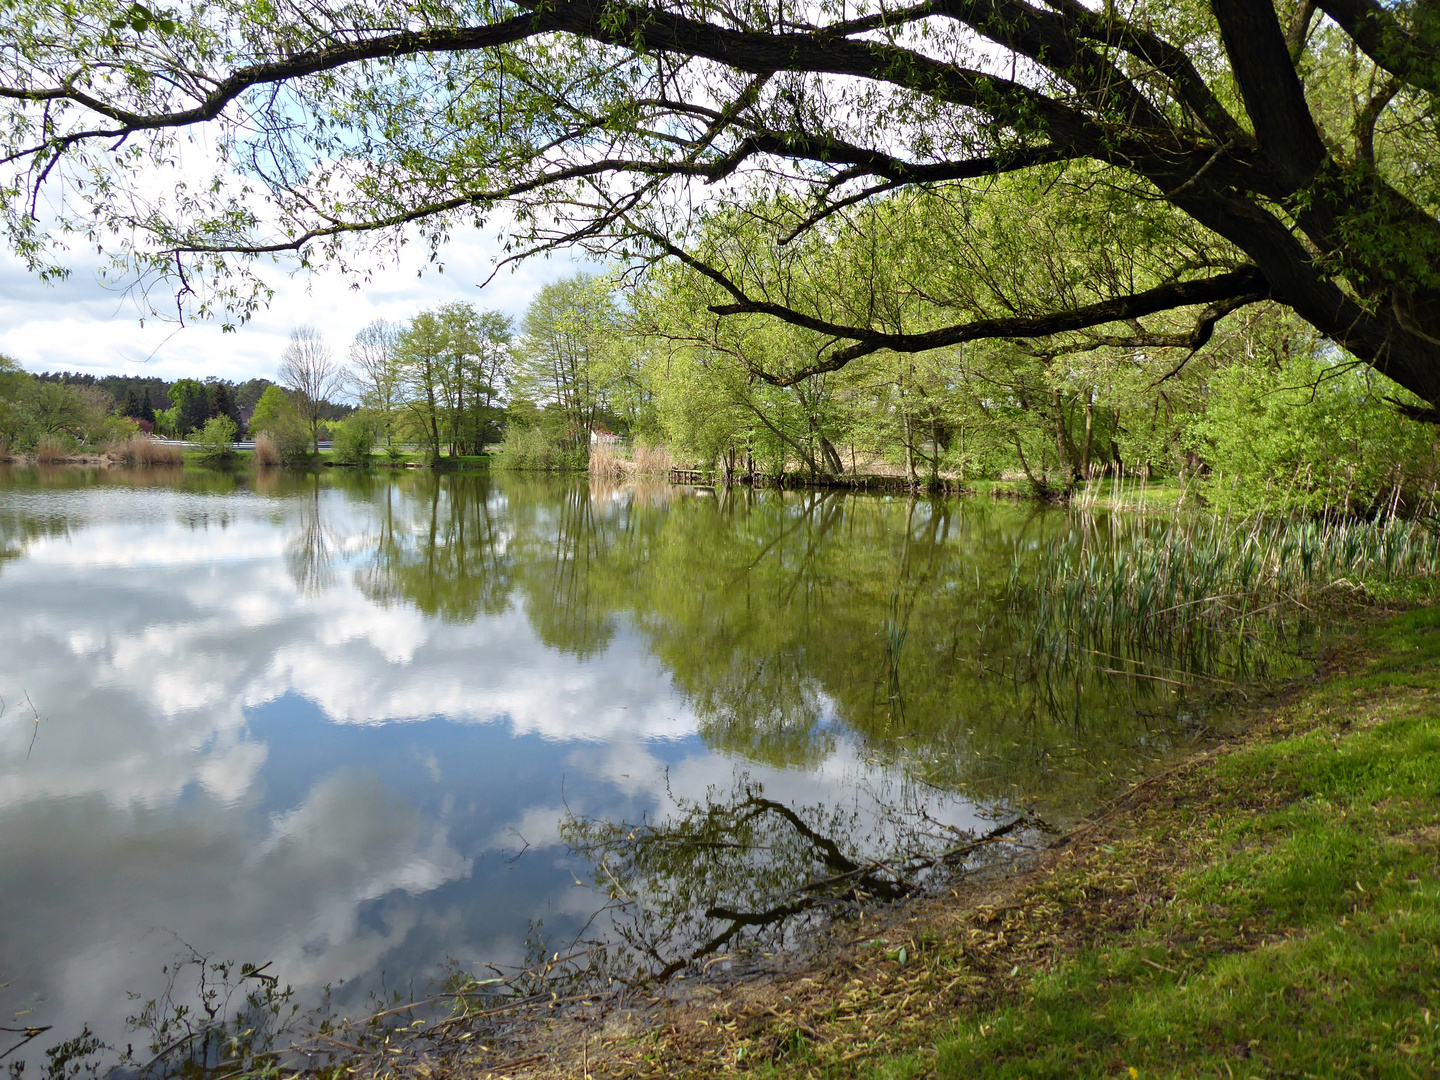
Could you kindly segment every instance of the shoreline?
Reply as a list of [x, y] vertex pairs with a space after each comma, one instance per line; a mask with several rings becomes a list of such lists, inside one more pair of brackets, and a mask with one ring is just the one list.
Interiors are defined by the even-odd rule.
[[1107, 477], [1085, 482], [1069, 493], [1057, 489], [1039, 493], [1028, 481], [1011, 479], [964, 481], [943, 478], [938, 484], [926, 482], [911, 483], [902, 476], [864, 474], [829, 477], [738, 475], [728, 484], [691, 470], [670, 469], [662, 473], [627, 473], [618, 477], [586, 469], [542, 470], [508, 469], [487, 460], [466, 459], [456, 464], [433, 465], [423, 460], [375, 460], [362, 464], [324, 458], [286, 465], [255, 466], [248, 451], [240, 451], [228, 462], [202, 460], [195, 451], [188, 451], [182, 463], [131, 464], [105, 453], [74, 454], [61, 460], [41, 461], [32, 455], [14, 454], [0, 460], [0, 466], [15, 468], [72, 468], [140, 472], [191, 469], [250, 476], [276, 471], [317, 472], [331, 469], [378, 475], [425, 471], [440, 475], [512, 474], [599, 479], [614, 483], [663, 483], [674, 487], [713, 491], [717, 489], [833, 492], [929, 498], [979, 498], [1064, 507], [1145, 512], [1173, 509], [1186, 500], [1187, 487], [1163, 479], [1128, 488]]
[[1440, 637], [1440, 609], [1429, 606], [1373, 620], [1322, 655], [1312, 676], [1249, 705], [1237, 732], [1126, 789], [1020, 867], [960, 882], [948, 897], [901, 902], [838, 926], [845, 941], [821, 947], [812, 960], [743, 984], [693, 983], [683, 997], [628, 1014], [551, 1021], [533, 1035], [534, 1061], [474, 1070], [476, 1076], [775, 1076], [868, 1077], [1250, 1075], [1440, 1075]]

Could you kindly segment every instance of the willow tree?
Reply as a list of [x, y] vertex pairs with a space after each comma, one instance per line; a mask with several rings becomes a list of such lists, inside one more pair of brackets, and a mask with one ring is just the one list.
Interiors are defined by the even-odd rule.
[[364, 0], [320, 7], [295, 0], [182, 0], [175, 10], [97, 0], [29, 0], [0, 8], [1, 161], [11, 244], [40, 275], [59, 274], [66, 231], [116, 256], [139, 284], [171, 281], [180, 310], [245, 315], [269, 295], [255, 256], [293, 256], [301, 265], [366, 258], [364, 240], [386, 242], [409, 230], [438, 247], [455, 227], [504, 215], [515, 252], [575, 240], [618, 253], [684, 257], [685, 224], [695, 209], [777, 187], [804, 194], [809, 209], [771, 223], [782, 240], [880, 192], [956, 180], [979, 202], [996, 174], [1085, 164], [1055, 173], [1074, 198], [1168, 205], [1214, 240], [1224, 257], [1199, 259], [1167, 228], [1141, 239], [1159, 281], [1142, 288], [1104, 281], [1060, 296], [1021, 296], [1012, 308], [943, 307], [918, 325], [888, 316], [889, 305], [810, 304], [748, 290], [736, 266], [699, 266], [729, 293], [721, 311], [767, 314], [826, 334], [831, 343], [804, 368], [756, 377], [796, 381], [882, 348], [913, 352], [991, 336], [1021, 338], [1113, 322], [1143, 341], [1146, 315], [1185, 308], [1198, 343], [1229, 310], [1270, 297], [1429, 403], [1440, 397], [1440, 231], [1432, 156], [1440, 66], [1440, 10], [1422, 0], [1151, 0], [1091, 7], [1077, 0], [825, 0], [734, 5], [705, 0]]

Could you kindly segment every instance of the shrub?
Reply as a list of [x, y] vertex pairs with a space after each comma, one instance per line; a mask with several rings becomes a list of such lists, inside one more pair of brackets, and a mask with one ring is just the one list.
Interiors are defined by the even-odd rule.
[[367, 465], [371, 457], [375, 441], [374, 425], [369, 417], [358, 412], [334, 425], [332, 430], [333, 454], [336, 461], [353, 465]]
[[[313, 446], [309, 432], [301, 421], [277, 423], [256, 434], [256, 464], [263, 466], [303, 464], [313, 459]], [[262, 439], [265, 449], [261, 451]]]
[[585, 470], [588, 465], [588, 447], [564, 445], [546, 434], [541, 428], [512, 425], [506, 432], [500, 447], [497, 464], [503, 469], [530, 471], [560, 471]]
[[233, 420], [224, 416], [217, 416], [209, 419], [201, 430], [195, 434], [194, 440], [199, 446], [202, 458], [207, 461], [219, 463], [231, 460], [234, 456], [234, 443], [238, 427]]
[[1411, 398], [1374, 370], [1348, 367], [1326, 356], [1299, 354], [1283, 365], [1237, 364], [1211, 377], [1209, 406], [1190, 426], [1191, 441], [1214, 471], [1205, 491], [1211, 503], [1245, 513], [1339, 510], [1371, 513], [1392, 499], [1411, 500], [1428, 491], [1435, 480], [1437, 451], [1434, 430], [1400, 416], [1387, 397]]
[[112, 415], [104, 418], [97, 427], [93, 435], [94, 441], [102, 445], [107, 453], [113, 454], [122, 447], [140, 430], [139, 426], [133, 419], [116, 415]]

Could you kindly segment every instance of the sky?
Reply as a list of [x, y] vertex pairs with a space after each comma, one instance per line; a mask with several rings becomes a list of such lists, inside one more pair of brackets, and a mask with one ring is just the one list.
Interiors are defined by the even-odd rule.
[[496, 242], [476, 231], [457, 229], [443, 253], [444, 273], [428, 268], [417, 276], [426, 259], [420, 244], [404, 250], [414, 253], [376, 272], [361, 290], [336, 270], [293, 276], [277, 274], [271, 279], [277, 292], [269, 306], [232, 333], [222, 333], [219, 321], [177, 323], [145, 316], [134, 299], [101, 283], [94, 265], [75, 264], [69, 279], [51, 286], [36, 279], [10, 251], [0, 249], [0, 352], [17, 359], [26, 370], [135, 375], [168, 379], [214, 376], [239, 382], [255, 377], [272, 378], [291, 330], [298, 325], [313, 324], [340, 358], [359, 329], [378, 317], [402, 323], [424, 309], [447, 301], [470, 301], [482, 309], [499, 309], [519, 320], [533, 295], [545, 284], [590, 265], [558, 255], [505, 268], [483, 290], [477, 287], [490, 275]]

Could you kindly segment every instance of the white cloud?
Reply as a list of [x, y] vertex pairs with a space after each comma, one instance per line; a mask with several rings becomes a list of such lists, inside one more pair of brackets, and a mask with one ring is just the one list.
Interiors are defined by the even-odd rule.
[[[45, 491], [46, 513], [71, 523], [67, 535], [36, 538], [0, 571], [0, 607], [12, 620], [0, 672], [0, 845], [0, 979], [52, 998], [41, 1012], [63, 1037], [89, 1021], [117, 1028], [126, 990], [141, 990], [175, 948], [160, 927], [215, 955], [273, 963], [296, 986], [375, 978], [377, 969], [421, 974], [450, 949], [506, 963], [520, 958], [528, 919], [543, 914], [551, 930], [594, 911], [595, 894], [572, 886], [558, 829], [566, 811], [630, 820], [669, 813], [673, 797], [731, 790], [740, 771], [763, 783], [769, 795], [798, 806], [851, 798], [862, 815], [892, 793], [890, 775], [842, 738], [818, 769], [790, 771], [727, 758], [701, 746], [696, 715], [640, 635], [619, 624], [605, 651], [584, 661], [543, 644], [519, 607], [470, 621], [445, 622], [403, 603], [380, 607], [361, 591], [354, 572], [366, 564], [381, 505], [330, 488], [303, 498], [234, 497], [100, 488]], [[298, 588], [285, 561], [291, 538], [318, 516], [334, 549], [334, 585], [316, 595]], [[956, 801], [934, 813], [961, 826], [973, 823], [972, 809]], [[401, 522], [414, 503], [399, 491], [392, 502]], [[39, 729], [23, 705], [27, 694], [41, 710]], [[289, 702], [259, 721], [256, 711], [283, 698]], [[359, 765], [334, 760], [335, 748], [353, 752]]]
[[357, 330], [377, 318], [404, 322], [423, 309], [448, 301], [471, 301], [481, 307], [499, 309], [519, 319], [538, 288], [589, 264], [562, 256], [548, 260], [536, 259], [500, 271], [483, 291], [477, 286], [490, 276], [498, 246], [493, 237], [472, 229], [461, 229], [442, 252], [443, 274], [430, 265], [418, 246], [405, 248], [394, 264], [376, 268], [364, 284], [333, 270], [293, 276], [276, 273], [270, 279], [277, 293], [267, 308], [232, 333], [223, 333], [219, 322], [191, 322], [181, 329], [170, 318], [174, 311], [161, 311], [158, 319], [141, 310], [135, 299], [102, 285], [95, 262], [77, 261], [69, 279], [50, 286], [37, 280], [11, 252], [0, 252], [0, 351], [18, 359], [26, 369], [151, 376], [170, 379], [213, 375], [239, 381], [254, 377], [272, 377], [291, 329], [304, 323], [316, 326], [336, 353], [342, 355]]

